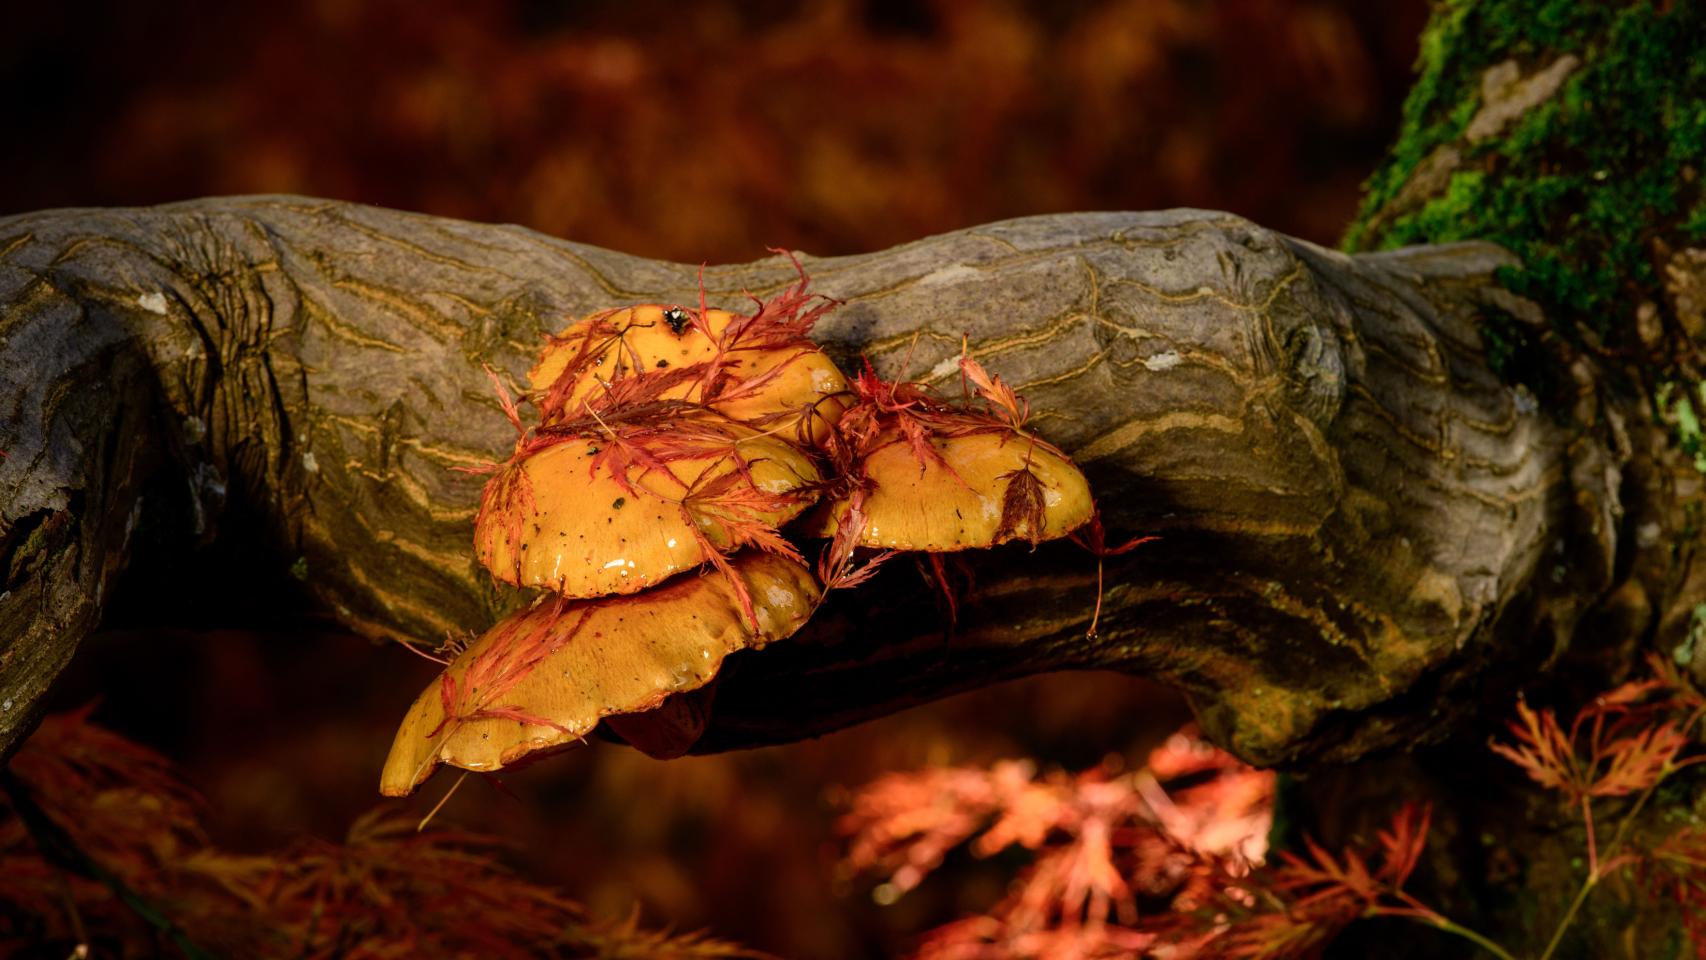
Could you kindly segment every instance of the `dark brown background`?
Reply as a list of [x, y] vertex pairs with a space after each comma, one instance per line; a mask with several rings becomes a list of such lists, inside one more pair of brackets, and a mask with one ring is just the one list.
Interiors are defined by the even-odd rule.
[[[1075, 0], [1068, 2], [589, 3], [321, 0], [295, 5], [35, 3], [2, 14], [0, 68], [13, 137], [0, 154], [0, 213], [63, 205], [143, 204], [217, 193], [299, 192], [529, 227], [634, 253], [693, 261], [751, 260], [773, 245], [827, 254], [861, 251], [1002, 217], [1078, 209], [1221, 208], [1330, 245], [1356, 206], [1359, 184], [1392, 137], [1425, 9], [1424, 0]], [[665, 764], [601, 745], [504, 778], [513, 796], [470, 782], [443, 816], [517, 840], [520, 868], [563, 885], [597, 911], [713, 932], [791, 957], [887, 956], [912, 935], [1000, 897], [1004, 865], [962, 860], [891, 908], [872, 905], [866, 884], [835, 876], [832, 823], [838, 796], [882, 770], [1028, 754], [1069, 768], [1139, 751], [1184, 715], [1176, 697], [1126, 677], [1045, 677], [919, 709], [809, 744]], [[246, 574], [244, 545], [232, 543], [128, 591], [59, 692], [62, 706], [102, 697], [98, 718], [180, 759], [207, 793], [218, 840], [239, 849], [260, 849], [306, 831], [334, 837], [369, 804], [394, 724], [433, 666], [344, 635], [305, 610], [289, 583]]]

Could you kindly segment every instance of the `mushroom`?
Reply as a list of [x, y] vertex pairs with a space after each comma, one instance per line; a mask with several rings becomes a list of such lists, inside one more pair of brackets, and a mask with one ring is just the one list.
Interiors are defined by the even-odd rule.
[[729, 418], [773, 430], [809, 445], [822, 442], [845, 406], [848, 388], [842, 372], [805, 334], [822, 309], [809, 309], [802, 285], [763, 303], [752, 316], [715, 309], [696, 310], [656, 304], [607, 310], [587, 316], [550, 339], [528, 376], [545, 425], [579, 417], [582, 406], [624, 379], [670, 371], [678, 375], [655, 399], [686, 401], [705, 405]]
[[720, 676], [694, 690], [668, 696], [657, 707], [641, 712], [608, 716], [603, 719], [601, 732], [634, 748], [654, 759], [675, 759], [687, 754], [702, 737], [709, 723]]
[[915, 448], [895, 431], [884, 432], [860, 459], [859, 470], [867, 485], [861, 490], [830, 503], [816, 516], [813, 533], [833, 537], [850, 510], [852, 497], [862, 495], [863, 527], [854, 541], [860, 546], [913, 551], [946, 552], [991, 546], [1020, 538], [1034, 543], [1065, 536], [1090, 519], [1094, 508], [1086, 479], [1069, 460], [1051, 446], [1023, 432], [1004, 430], [927, 439], [928, 453], [920, 456]]
[[475, 548], [478, 559], [501, 581], [523, 587], [544, 587], [571, 598], [633, 593], [705, 563], [719, 562], [721, 554], [748, 543], [793, 551], [774, 531], [815, 500], [818, 470], [810, 457], [785, 441], [701, 410], [650, 422], [618, 422], [573, 433], [543, 433], [522, 443], [514, 457], [487, 482], [476, 521]]
[[[716, 676], [727, 653], [793, 635], [815, 610], [824, 590], [857, 586], [898, 550], [947, 552], [1023, 539], [1035, 542], [1067, 535], [1094, 518], [1087, 481], [1062, 452], [1023, 429], [1028, 407], [1012, 390], [966, 355], [960, 368], [981, 399], [949, 404], [918, 383], [881, 381], [868, 366], [851, 384], [806, 336], [815, 320], [834, 304], [807, 295], [803, 271], [799, 282], [746, 315], [647, 304], [594, 313], [550, 340], [529, 376], [541, 423], [528, 429], [497, 374], [491, 373], [505, 413], [518, 434], [514, 453], [485, 485], [475, 525], [476, 557], [502, 582], [554, 592], [504, 620], [461, 651], [405, 715], [381, 777], [383, 794], [409, 795], [441, 762], [488, 773], [578, 742], [605, 717], [614, 733], [655, 756], [675, 756], [692, 747], [709, 718]], [[833, 494], [803, 531], [833, 537], [817, 566], [821, 585], [780, 530], [827, 491]], [[886, 549], [856, 564], [857, 546]], [[722, 576], [685, 574], [710, 563]], [[938, 581], [946, 585], [940, 556], [931, 556]]]
[[752, 599], [754, 616], [748, 619], [729, 577], [683, 576], [640, 594], [578, 601], [552, 597], [505, 619], [469, 645], [417, 699], [404, 718], [382, 772], [380, 792], [394, 797], [410, 794], [442, 763], [484, 773], [500, 770], [528, 756], [578, 743], [603, 717], [653, 709], [671, 694], [698, 689], [715, 676], [728, 653], [787, 637], [802, 626], [817, 603], [819, 589], [809, 570], [791, 559], [757, 551], [745, 551], [729, 559], [730, 569]]
[[[1029, 409], [1021, 398], [969, 356], [962, 356], [960, 367], [983, 401], [982, 408], [943, 401], [919, 383], [882, 381], [868, 365], [851, 386], [856, 399], [839, 421], [830, 447], [843, 493], [820, 509], [807, 526], [816, 534], [833, 537], [843, 551], [859, 546], [937, 553], [990, 546], [1021, 538], [1034, 543], [1065, 536], [1091, 519], [1095, 509], [1086, 478], [1060, 450], [1022, 429]], [[849, 517], [862, 526], [855, 534], [839, 530]]]

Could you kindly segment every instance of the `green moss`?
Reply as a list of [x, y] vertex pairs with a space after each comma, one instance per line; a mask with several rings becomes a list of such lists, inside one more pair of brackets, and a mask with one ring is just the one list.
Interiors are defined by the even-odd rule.
[[[1632, 336], [1636, 303], [1659, 297], [1659, 276], [1648, 244], [1659, 236], [1676, 246], [1706, 237], [1706, 206], [1699, 180], [1706, 162], [1706, 3], [1645, 0], [1624, 4], [1587, 0], [1442, 0], [1422, 39], [1416, 84], [1406, 105], [1397, 146], [1369, 182], [1364, 207], [1344, 244], [1352, 250], [1473, 239], [1491, 240], [1513, 250], [1524, 262], [1502, 278], [1516, 291], [1539, 301], [1568, 340], [1578, 343], [1584, 330], [1614, 349]], [[1491, 66], [1514, 58], [1525, 77], [1568, 52], [1583, 61], [1554, 96], [1493, 137], [1471, 146], [1460, 140], [1480, 104], [1481, 75]], [[1461, 167], [1441, 193], [1419, 208], [1379, 217], [1433, 150], [1454, 142], [1465, 152]], [[1487, 331], [1492, 341], [1516, 341], [1521, 334], [1490, 317]], [[1506, 369], [1509, 374], [1528, 381], [1531, 371]]]
[[1706, 241], [1706, 198], [1703, 198], [1694, 208], [1681, 226], [1681, 231], [1692, 242]]
[[37, 523], [30, 531], [26, 538], [16, 552], [14, 562], [14, 567], [22, 567], [35, 559], [37, 555], [45, 551], [47, 545], [48, 523]]
[[1683, 641], [1671, 651], [1675, 663], [1680, 666], [1686, 668], [1692, 664], [1698, 647], [1702, 642], [1706, 642], [1706, 602], [1692, 607], [1689, 629]]
[[1693, 391], [1671, 382], [1660, 383], [1654, 396], [1660, 418], [1670, 423], [1684, 453], [1693, 458], [1696, 468], [1706, 473], [1706, 433], [1702, 427], [1701, 414], [1706, 411], [1706, 383], [1696, 384]]

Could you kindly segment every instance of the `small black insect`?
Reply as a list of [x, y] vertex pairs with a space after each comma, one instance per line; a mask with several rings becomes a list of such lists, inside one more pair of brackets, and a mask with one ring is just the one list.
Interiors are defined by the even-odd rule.
[[689, 321], [688, 313], [679, 307], [671, 307], [663, 310], [663, 318], [674, 333], [678, 335], [682, 334]]

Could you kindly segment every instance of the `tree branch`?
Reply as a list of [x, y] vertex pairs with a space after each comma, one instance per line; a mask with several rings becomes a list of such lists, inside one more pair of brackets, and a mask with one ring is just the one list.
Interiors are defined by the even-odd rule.
[[[1561, 649], [1596, 599], [1630, 576], [1630, 556], [1647, 557], [1659, 612], [1686, 562], [1637, 549], [1633, 522], [1673, 524], [1668, 495], [1631, 508], [1623, 487], [1634, 428], [1581, 364], [1574, 411], [1562, 418], [1491, 374], [1475, 328], [1488, 306], [1537, 320], [1533, 307], [1499, 290], [1490, 276], [1509, 256], [1480, 244], [1345, 257], [1214, 212], [1046, 216], [989, 225], [862, 256], [803, 260], [819, 291], [847, 301], [816, 332], [844, 364], [866, 353], [882, 372], [951, 380], [963, 332], [979, 360], [1032, 398], [1036, 428], [1079, 459], [1114, 529], [1162, 538], [1111, 564], [1100, 638], [1083, 636], [1094, 601], [1094, 558], [1059, 545], [975, 557], [976, 588], [948, 639], [923, 584], [899, 562], [795, 640], [731, 660], [702, 750], [792, 740], [1002, 678], [1058, 669], [1107, 668], [1157, 675], [1189, 690], [1211, 735], [1259, 762], [1350, 757], [1439, 728], [1488, 665]], [[532, 233], [298, 197], [213, 199], [150, 209], [53, 211], [0, 219], [0, 571], [0, 751], [19, 741], [53, 678], [94, 624], [138, 522], [172, 523], [187, 537], [262, 535], [338, 618], [362, 634], [434, 640], [448, 630], [481, 630], [521, 597], [492, 587], [468, 549], [479, 479], [452, 470], [503, 457], [514, 438], [480, 369], [488, 363], [516, 388], [542, 335], [595, 308], [633, 302], [697, 302], [696, 268], [629, 257]], [[774, 258], [704, 271], [711, 305], [737, 307], [793, 280], [792, 267]], [[226, 500], [249, 505], [267, 530], [222, 529]]]

